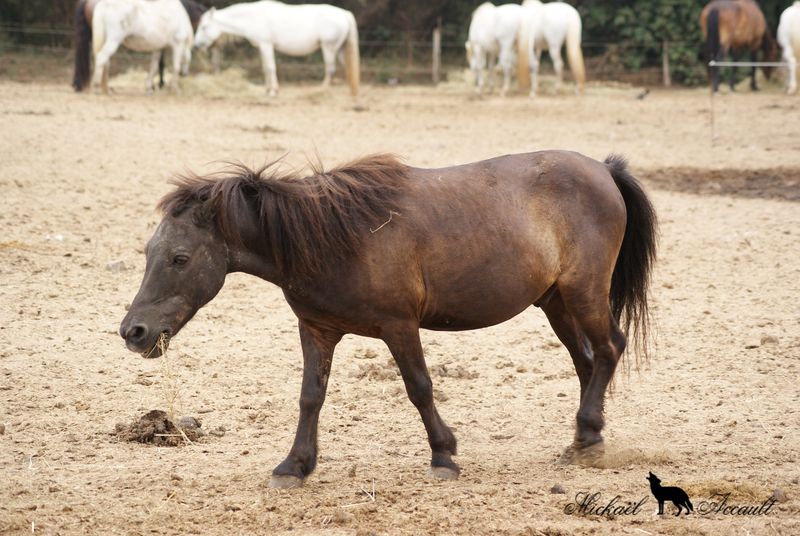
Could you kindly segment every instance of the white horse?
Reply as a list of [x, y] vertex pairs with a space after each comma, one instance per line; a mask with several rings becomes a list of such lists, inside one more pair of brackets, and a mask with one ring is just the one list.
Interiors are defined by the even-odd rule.
[[212, 8], [202, 16], [195, 37], [196, 46], [203, 48], [209, 46], [223, 33], [232, 34], [246, 39], [260, 50], [267, 91], [270, 96], [277, 96], [278, 88], [275, 59], [275, 51], [294, 56], [309, 55], [321, 47], [325, 66], [324, 88], [328, 86], [335, 71], [337, 56], [344, 64], [348, 83], [354, 98], [358, 93], [360, 78], [358, 34], [355, 18], [351, 12], [334, 6], [321, 4], [287, 5], [273, 0], [264, 0], [256, 2], [237, 4], [218, 10]]
[[800, 54], [800, 1], [796, 1], [793, 5], [789, 7], [782, 13], [777, 33], [777, 38], [778, 42], [782, 48], [784, 60], [788, 63], [789, 74], [788, 79], [788, 94], [796, 94], [798, 87], [797, 59]]
[[562, 2], [542, 3], [538, 0], [525, 0], [522, 5], [523, 12], [518, 41], [518, 79], [521, 89], [530, 88], [530, 95], [535, 96], [538, 90], [538, 73], [542, 51], [548, 50], [557, 76], [557, 91], [562, 83], [564, 63], [561, 56], [561, 49], [565, 42], [568, 60], [576, 85], [576, 93], [582, 92], [585, 81], [585, 71], [581, 45], [582, 24], [579, 13], [570, 5]]
[[475, 80], [475, 93], [482, 93], [484, 85], [484, 70], [488, 71], [490, 89], [493, 87], [493, 69], [496, 58], [504, 73], [504, 81], [501, 94], [505, 96], [509, 88], [512, 69], [515, 56], [514, 46], [517, 38], [522, 10], [521, 6], [516, 4], [506, 4], [499, 6], [486, 2], [479, 6], [473, 13], [469, 29], [468, 40], [465, 44], [467, 58]]
[[121, 45], [136, 51], [152, 52], [150, 67], [146, 84], [147, 90], [154, 90], [154, 76], [157, 70], [162, 48], [172, 48], [173, 74], [170, 85], [177, 91], [178, 76], [183, 64], [188, 67], [191, 56], [193, 32], [189, 16], [179, 0], [99, 0], [94, 7], [91, 19], [92, 31], [92, 40], [95, 58], [94, 73], [92, 83], [96, 88], [99, 84], [104, 92], [108, 93], [108, 65], [111, 57]]

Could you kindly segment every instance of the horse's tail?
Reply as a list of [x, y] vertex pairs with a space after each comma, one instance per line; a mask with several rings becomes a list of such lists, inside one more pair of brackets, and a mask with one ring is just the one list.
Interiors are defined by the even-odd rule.
[[[712, 8], [709, 12], [706, 23], [706, 56], [707, 62], [717, 59], [720, 49], [720, 45], [719, 12], [717, 8]], [[713, 68], [709, 67], [709, 74], [710, 76]]]
[[360, 59], [358, 30], [355, 18], [352, 13], [348, 12], [348, 20], [349, 28], [345, 46], [345, 69], [347, 81], [353, 98], [358, 96], [360, 81]]
[[105, 43], [105, 18], [103, 13], [105, 6], [103, 2], [98, 2], [95, 7], [92, 19], [92, 42], [94, 54], [97, 55]]
[[653, 265], [656, 258], [657, 220], [654, 208], [638, 181], [627, 169], [627, 161], [621, 156], [613, 154], [606, 158], [605, 163], [625, 202], [627, 216], [624, 237], [612, 276], [610, 295], [611, 311], [627, 338], [633, 330], [634, 342], [633, 347], [638, 359], [640, 355], [647, 359], [648, 353], [648, 332], [650, 317], [648, 306], [648, 290]]
[[566, 39], [566, 51], [569, 64], [578, 92], [583, 91], [586, 78], [584, 62], [581, 46], [582, 23], [579, 14], [575, 11], [568, 24]]
[[530, 65], [529, 56], [531, 52], [532, 44], [532, 25], [528, 19], [527, 9], [523, 7], [517, 34], [517, 79], [520, 90], [528, 92], [531, 88]]
[[91, 74], [91, 50], [90, 43], [92, 39], [92, 28], [91, 23], [86, 16], [86, 0], [79, 0], [76, 6], [74, 19], [75, 25], [75, 58], [74, 73], [72, 85], [75, 91], [82, 91], [88, 86]]

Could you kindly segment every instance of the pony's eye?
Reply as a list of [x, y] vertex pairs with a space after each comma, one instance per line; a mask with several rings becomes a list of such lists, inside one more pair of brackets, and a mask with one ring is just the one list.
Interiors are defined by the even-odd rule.
[[184, 254], [177, 254], [173, 259], [173, 264], [178, 265], [183, 265], [187, 263], [189, 259], [189, 256]]

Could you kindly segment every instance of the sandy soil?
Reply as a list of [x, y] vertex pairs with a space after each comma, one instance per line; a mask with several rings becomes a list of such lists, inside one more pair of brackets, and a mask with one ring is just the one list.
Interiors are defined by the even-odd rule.
[[[257, 85], [185, 80], [184, 95], [144, 95], [140, 74], [115, 80], [115, 96], [75, 95], [66, 84], [0, 82], [0, 193], [0, 424], [0, 533], [95, 534], [195, 533], [202, 534], [450, 534], [799, 534], [800, 392], [797, 387], [800, 361], [800, 211], [797, 203], [800, 154], [800, 101], [774, 92], [722, 95], [715, 102], [716, 141], [711, 139], [710, 100], [705, 90], [657, 91], [638, 101], [636, 88], [592, 85], [585, 97], [559, 96], [472, 99], [464, 86], [365, 88], [362, 111], [354, 110], [344, 88], [284, 87], [280, 98], [268, 101]], [[429, 453], [423, 427], [381, 342], [348, 336], [338, 348], [320, 427], [321, 464], [302, 489], [282, 491], [267, 488], [270, 471], [287, 454], [296, 424], [301, 362], [295, 319], [276, 287], [248, 276], [231, 275], [220, 295], [174, 340], [168, 360], [145, 360], [125, 350], [116, 328], [140, 282], [144, 264], [143, 245], [159, 219], [153, 208], [174, 172], [214, 170], [221, 159], [258, 164], [288, 153], [287, 162], [297, 166], [316, 153], [328, 166], [371, 151], [394, 151], [419, 166], [451, 165], [503, 153], [567, 147], [600, 159], [613, 150], [629, 156], [633, 171], [646, 179], [661, 219], [661, 248], [653, 288], [654, 313], [659, 327], [658, 346], [650, 362], [619, 376], [607, 409], [607, 455], [600, 467], [558, 466], [554, 462], [572, 437], [579, 387], [569, 358], [536, 308], [494, 329], [461, 333], [422, 332], [441, 414], [457, 433], [462, 477], [456, 482], [435, 482], [426, 476]], [[645, 478], [649, 471], [687, 491], [696, 507], [717, 492], [730, 493], [729, 504], [761, 504], [779, 487], [785, 495], [766, 516], [692, 515], [687, 518], [658, 517]], [[191, 445], [171, 449], [126, 442], [114, 435], [115, 425], [168, 406], [176, 391], [175, 411], [198, 417], [210, 435]], [[637, 515], [566, 515], [564, 507], [583, 491], [602, 492], [602, 503], [648, 500]], [[112, 261], [123, 261], [124, 270], [108, 270]], [[550, 493], [559, 484], [566, 494]]]

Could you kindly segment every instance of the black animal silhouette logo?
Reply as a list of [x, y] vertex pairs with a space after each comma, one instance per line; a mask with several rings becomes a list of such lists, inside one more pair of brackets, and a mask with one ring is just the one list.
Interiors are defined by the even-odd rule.
[[650, 483], [651, 492], [658, 502], [658, 514], [663, 516], [664, 504], [667, 501], [671, 501], [678, 509], [676, 516], [680, 516], [682, 508], [686, 508], [686, 515], [693, 511], [693, 506], [686, 492], [679, 487], [661, 487], [661, 480], [651, 472], [647, 478]]

